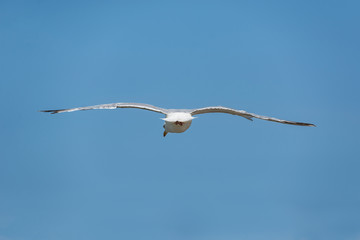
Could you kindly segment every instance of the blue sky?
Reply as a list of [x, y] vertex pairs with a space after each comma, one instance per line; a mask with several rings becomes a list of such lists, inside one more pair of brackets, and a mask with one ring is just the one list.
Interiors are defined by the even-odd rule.
[[[327, 239], [360, 240], [359, 109], [360, 18], [358, 1], [110, 1], [15, 1], [0, 1], [0, 115], [0, 240], [146, 239], [201, 240], [304, 240]], [[223, 114], [200, 115], [186, 133], [163, 136], [161, 114], [133, 109], [88, 111], [52, 115], [36, 112], [41, 109], [63, 108], [92, 105], [113, 102], [143, 102], [167, 108], [191, 108], [220, 105], [284, 119], [315, 123], [317, 128], [296, 127], [258, 120], [251, 122], [239, 117]]]

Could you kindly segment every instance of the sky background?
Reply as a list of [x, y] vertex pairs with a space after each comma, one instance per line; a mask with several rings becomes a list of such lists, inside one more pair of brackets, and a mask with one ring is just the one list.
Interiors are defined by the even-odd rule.
[[[360, 240], [360, 124], [360, 65], [360, 1], [339, 1], [246, 0], [236, 1], [11, 1], [1, 0], [0, 8], [0, 240], [76, 240], [80, 239], [175, 240]], [[94, 105], [114, 102], [134, 102], [147, 103], [166, 108], [192, 108], [220, 105], [284, 119], [314, 123], [317, 128], [292, 126], [259, 120], [249, 121], [240, 117], [223, 114], [199, 115], [187, 132], [163, 137], [161, 114], [135, 109], [99, 110], [52, 115], [36, 112], [42, 109], [52, 109]]]

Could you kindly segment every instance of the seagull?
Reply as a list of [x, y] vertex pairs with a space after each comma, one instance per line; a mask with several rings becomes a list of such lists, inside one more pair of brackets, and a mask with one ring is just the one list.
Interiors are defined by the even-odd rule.
[[105, 109], [128, 108], [135, 108], [157, 112], [165, 115], [167, 117], [161, 119], [165, 121], [163, 128], [165, 129], [163, 134], [164, 138], [168, 133], [181, 133], [186, 131], [190, 126], [195, 115], [209, 113], [225, 113], [240, 116], [252, 121], [252, 118], [256, 118], [269, 121], [300, 126], [315, 126], [314, 124], [308, 123], [299, 122], [283, 120], [271, 117], [263, 116], [252, 113], [249, 113], [243, 110], [238, 110], [230, 108], [219, 106], [208, 107], [193, 109], [168, 109], [162, 108], [147, 104], [137, 103], [113, 103], [109, 104], [105, 104], [83, 107], [65, 109], [51, 110], [42, 110], [39, 112], [48, 112], [52, 114], [67, 112], [72, 112], [82, 110]]

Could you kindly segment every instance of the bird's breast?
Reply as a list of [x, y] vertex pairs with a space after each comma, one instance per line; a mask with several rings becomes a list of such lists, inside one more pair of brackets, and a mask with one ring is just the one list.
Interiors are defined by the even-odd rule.
[[181, 122], [183, 121], [177, 121], [173, 122], [165, 121], [164, 127], [167, 132], [176, 133], [181, 133], [187, 130], [190, 126], [192, 121], [190, 120], [191, 121], [187, 121]]

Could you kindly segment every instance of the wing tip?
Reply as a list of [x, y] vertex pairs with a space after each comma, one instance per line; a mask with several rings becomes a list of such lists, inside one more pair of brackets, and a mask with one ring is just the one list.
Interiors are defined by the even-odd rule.
[[314, 124], [308, 123], [296, 122], [295, 125], [303, 126], [316, 127], [316, 125]]
[[53, 114], [59, 113], [65, 110], [66, 109], [62, 109], [58, 110], [41, 110], [38, 112], [43, 112]]

